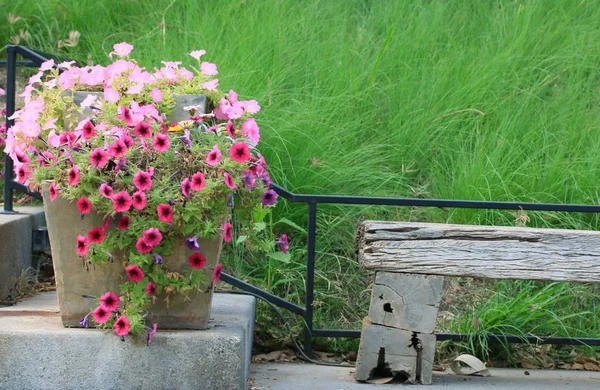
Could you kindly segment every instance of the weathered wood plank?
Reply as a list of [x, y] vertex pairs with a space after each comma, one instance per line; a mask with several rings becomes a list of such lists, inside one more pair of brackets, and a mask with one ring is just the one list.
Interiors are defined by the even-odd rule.
[[501, 279], [522, 279], [583, 282], [600, 282], [600, 232], [574, 230], [438, 224], [398, 222], [364, 221], [360, 227], [357, 239], [359, 264], [368, 269], [393, 272], [454, 276], [465, 276]]

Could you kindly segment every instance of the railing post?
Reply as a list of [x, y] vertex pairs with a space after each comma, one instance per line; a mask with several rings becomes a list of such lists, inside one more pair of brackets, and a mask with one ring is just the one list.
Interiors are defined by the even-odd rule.
[[308, 208], [309, 213], [308, 218], [308, 232], [307, 255], [306, 292], [306, 297], [305, 301], [306, 307], [304, 316], [306, 323], [304, 347], [306, 355], [311, 359], [313, 356], [312, 346], [313, 316], [314, 284], [315, 250], [316, 224], [316, 219], [317, 203], [314, 201], [308, 201]]
[[[7, 118], [13, 115], [15, 108], [16, 82], [15, 84], [16, 74], [16, 53], [13, 46], [7, 46], [7, 65], [6, 98], [6, 127], [7, 131], [13, 125], [14, 121]], [[4, 187], [4, 208], [3, 213], [9, 214], [13, 213], [13, 161], [7, 154], [5, 158]]]

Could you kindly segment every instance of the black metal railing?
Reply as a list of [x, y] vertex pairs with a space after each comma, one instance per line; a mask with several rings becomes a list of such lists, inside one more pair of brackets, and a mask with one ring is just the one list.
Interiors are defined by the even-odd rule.
[[[600, 205], [503, 202], [459, 200], [445, 200], [410, 198], [395, 198], [327, 195], [295, 194], [273, 183], [272, 188], [282, 197], [291, 202], [307, 203], [308, 209], [308, 227], [306, 273], [306, 289], [304, 307], [298, 305], [227, 274], [223, 274], [221, 280], [235, 287], [254, 294], [276, 305], [303, 317], [306, 327], [304, 338], [304, 347], [307, 355], [312, 358], [312, 342], [314, 337], [339, 337], [356, 338], [360, 337], [360, 330], [344, 329], [322, 329], [314, 328], [313, 316], [314, 312], [314, 281], [315, 269], [317, 204], [374, 205], [474, 209], [488, 209], [596, 213], [600, 213]], [[15, 85], [15, 69], [17, 65], [16, 56], [20, 55], [38, 66], [43, 62], [53, 57], [21, 46], [7, 46], [8, 61], [7, 86], [7, 117], [14, 113]], [[510, 335], [486, 335], [487, 340], [515, 343], [582, 345], [600, 346], [600, 338], [545, 337]], [[5, 212], [12, 212], [12, 191], [17, 190], [39, 198], [39, 194], [29, 192], [25, 186], [15, 182], [12, 178], [12, 163], [8, 157], [5, 169]], [[437, 333], [437, 340], [465, 341], [469, 339], [470, 335]], [[7, 129], [13, 122], [7, 119]]]

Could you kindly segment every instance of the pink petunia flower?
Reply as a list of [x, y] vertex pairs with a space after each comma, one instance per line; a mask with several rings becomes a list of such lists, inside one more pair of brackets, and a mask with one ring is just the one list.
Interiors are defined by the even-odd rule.
[[20, 165], [18, 169], [17, 170], [17, 181], [24, 184], [32, 175], [27, 165]]
[[185, 198], [189, 199], [190, 197], [191, 183], [189, 179], [190, 178], [184, 178], [181, 183], [181, 191]]
[[160, 231], [156, 228], [149, 228], [142, 233], [142, 238], [147, 245], [154, 247], [158, 246], [161, 242], [163, 237]]
[[101, 195], [102, 196], [106, 198], [111, 198], [113, 194], [113, 188], [107, 184], [106, 183], [102, 183], [100, 186], [99, 191]]
[[241, 133], [245, 136], [249, 138], [251, 142], [255, 145], [259, 143], [260, 137], [259, 128], [254, 118], [250, 118], [243, 123], [241, 127]]
[[212, 280], [214, 284], [215, 284], [219, 283], [222, 272], [223, 265], [222, 263], [218, 263], [213, 269], [213, 275]]
[[226, 125], [226, 130], [229, 136], [233, 139], [237, 138], [236, 137], [236, 133], [235, 135], [236, 130], [234, 125], [232, 121], [230, 120], [229, 119]]
[[113, 45], [113, 49], [115, 54], [120, 57], [124, 57], [130, 54], [134, 47], [134, 46], [125, 42], [124, 42]]
[[90, 242], [95, 243], [100, 243], [104, 240], [105, 236], [104, 230], [100, 227], [95, 227], [88, 231], [88, 238]]
[[134, 142], [132, 137], [128, 135], [124, 135], [121, 139], [125, 145], [128, 149], [133, 147], [134, 146]]
[[140, 237], [137, 241], [135, 246], [139, 253], [142, 254], [148, 253], [152, 251], [153, 247], [149, 245], [144, 241], [143, 237]]
[[191, 268], [199, 269], [199, 270], [203, 269], [206, 263], [206, 259], [204, 255], [202, 253], [198, 252], [194, 252], [193, 254], [188, 257], [188, 262]]
[[247, 162], [250, 157], [250, 153], [248, 145], [242, 142], [238, 142], [233, 144], [230, 150], [230, 155], [231, 159], [237, 162], [242, 163]]
[[111, 103], [115, 103], [119, 101], [120, 97], [118, 92], [117, 91], [112, 89], [113, 88], [106, 87], [104, 90], [104, 98], [107, 102]]
[[106, 217], [104, 222], [101, 228], [103, 231], [104, 232], [108, 229], [110, 221], [111, 221], [111, 217]]
[[221, 153], [219, 149], [218, 145], [214, 145], [212, 150], [209, 153], [206, 160], [207, 164], [214, 166], [220, 162], [222, 157]]
[[117, 212], [127, 212], [131, 208], [132, 204], [132, 200], [129, 194], [124, 191], [122, 191], [112, 196], [113, 205], [113, 209]]
[[157, 88], [154, 88], [151, 92], [151, 98], [152, 98], [154, 102], [162, 102], [163, 98], [163, 94], [161, 90]]
[[137, 124], [134, 129], [134, 133], [137, 137], [146, 138], [150, 138], [152, 134], [152, 132], [151, 128], [147, 123], [142, 121]]
[[195, 191], [200, 191], [205, 188], [206, 184], [206, 182], [204, 174], [200, 172], [196, 172], [198, 173], [193, 174], [191, 178], [191, 189]]
[[236, 187], [236, 185], [232, 177], [228, 172], [224, 172], [224, 182], [227, 186], [227, 187], [231, 189], [235, 189]]
[[280, 249], [283, 253], [287, 253], [287, 252], [289, 248], [289, 242], [286, 234], [282, 234], [276, 242]]
[[216, 91], [218, 87], [219, 83], [218, 79], [214, 79], [205, 82], [202, 84], [203, 88], [204, 88], [209, 91]]
[[277, 200], [278, 196], [276, 192], [272, 189], [268, 189], [263, 193], [261, 197], [261, 201], [264, 206], [271, 206], [275, 204]]
[[100, 148], [95, 148], [92, 152], [89, 157], [90, 162], [93, 166], [97, 168], [101, 168], [105, 167], [108, 162], [108, 158], [109, 156], [107, 152]]
[[114, 293], [110, 291], [108, 291], [100, 298], [100, 302], [101, 306], [102, 306], [110, 312], [114, 312], [115, 311], [119, 308], [120, 302], [120, 298]]
[[84, 140], [88, 140], [93, 137], [97, 135], [94, 124], [90, 121], [88, 121], [83, 125], [82, 130], [82, 136]]
[[89, 248], [89, 246], [88, 239], [84, 236], [80, 234], [80, 235], [77, 236], [77, 252], [78, 256], [82, 257], [87, 255]]
[[153, 148], [158, 152], [167, 152], [170, 146], [170, 139], [167, 135], [160, 133], [156, 134], [154, 140], [152, 144]]
[[57, 190], [55, 182], [53, 181], [50, 186], [49, 188], [50, 200], [53, 202], [57, 197], [59, 193], [59, 191]]
[[53, 68], [55, 61], [54, 63], [54, 59], [50, 59], [42, 63], [39, 69], [39, 70], [43, 72], [44, 71], [50, 70]]
[[133, 207], [138, 210], [142, 210], [146, 207], [147, 203], [147, 199], [145, 193], [142, 191], [138, 191], [133, 194], [132, 199]]
[[147, 284], [145, 290], [146, 294], [151, 295], [155, 295], [157, 288], [155, 284], [154, 284], [150, 281], [149, 280]]
[[111, 157], [115, 158], [119, 158], [124, 156], [127, 150], [127, 147], [123, 141], [119, 139], [116, 139], [109, 147], [108, 152]]
[[206, 53], [206, 51], [202, 49], [200, 50], [194, 50], [188, 54], [197, 60], [199, 60], [201, 56], [205, 55]]
[[201, 65], [201, 72], [205, 75], [209, 76], [218, 74], [218, 72], [216, 64], [207, 62], [202, 62]]
[[84, 197], [81, 197], [77, 200], [76, 205], [80, 213], [80, 214], [84, 215], [89, 213], [92, 209], [93, 207], [91, 202], [87, 197], [83, 196]]
[[248, 190], [252, 190], [255, 186], [256, 180], [256, 176], [251, 169], [248, 169], [243, 172], [242, 173], [241, 177], [242, 181], [246, 186]]
[[157, 213], [159, 220], [165, 223], [172, 223], [173, 221], [173, 211], [170, 205], [165, 203], [164, 203], [157, 205]]
[[125, 315], [121, 315], [117, 320], [113, 326], [114, 330], [114, 331], [117, 335], [122, 337], [128, 335], [131, 326], [129, 322], [129, 321]]
[[117, 226], [119, 230], [126, 230], [129, 228], [130, 224], [130, 218], [126, 216], [119, 218], [117, 222]]
[[249, 100], [247, 101], [240, 101], [245, 111], [250, 114], [255, 114], [259, 112], [261, 108], [257, 101], [255, 100]]
[[144, 273], [142, 269], [137, 265], [130, 265], [125, 268], [128, 277], [130, 281], [134, 282], [138, 282], [142, 281], [144, 277]]
[[226, 243], [227, 243], [231, 242], [232, 238], [232, 224], [228, 222], [226, 222], [223, 226], [223, 238]]
[[134, 177], [133, 182], [136, 187], [139, 191], [146, 191], [151, 189], [152, 185], [152, 177], [151, 173], [144, 171], [138, 171]]
[[102, 324], [107, 322], [110, 318], [110, 311], [105, 308], [104, 306], [100, 305], [92, 312], [92, 317], [93, 315], [94, 321], [98, 324]]

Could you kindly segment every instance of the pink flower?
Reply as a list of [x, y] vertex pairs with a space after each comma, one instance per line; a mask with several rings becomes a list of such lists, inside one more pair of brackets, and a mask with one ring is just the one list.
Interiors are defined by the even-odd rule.
[[140, 254], [143, 254], [148, 253], [152, 251], [153, 247], [149, 245], [144, 241], [143, 237], [140, 237], [136, 243], [136, 248]]
[[106, 183], [102, 183], [100, 186], [99, 191], [101, 195], [102, 196], [106, 198], [111, 198], [113, 194], [113, 188], [107, 184]]
[[157, 288], [155, 284], [154, 284], [150, 281], [149, 280], [147, 284], [145, 290], [146, 294], [151, 295], [155, 295], [156, 291]]
[[192, 174], [191, 183], [191, 189], [195, 191], [201, 191], [206, 185], [205, 177], [203, 173], [198, 172], [193, 175]]
[[245, 111], [250, 114], [255, 114], [259, 112], [261, 108], [257, 101], [255, 100], [249, 100], [247, 101], [242, 101], [240, 102], [242, 105]]
[[223, 238], [225, 242], [229, 243], [232, 239], [232, 224], [228, 222], [224, 224], [223, 229]]
[[189, 199], [190, 197], [191, 182], [190, 182], [189, 178], [184, 178], [182, 182], [181, 183], [181, 191], [185, 198]]
[[102, 168], [107, 165], [109, 154], [100, 148], [95, 148], [92, 152], [89, 157], [90, 162], [94, 167], [98, 168]]
[[134, 282], [138, 282], [142, 281], [144, 277], [144, 273], [142, 269], [137, 265], [129, 265], [131, 266], [127, 266], [125, 270], [130, 281]]
[[171, 206], [168, 204], [162, 203], [157, 206], [157, 213], [159, 220], [165, 223], [172, 223], [173, 221], [173, 212]]
[[110, 312], [114, 312], [115, 311], [119, 308], [120, 302], [120, 298], [114, 293], [110, 291], [107, 291], [100, 299], [100, 305]]
[[151, 98], [152, 98], [154, 102], [162, 102], [163, 98], [163, 94], [162, 91], [157, 88], [154, 88], [151, 92]]
[[49, 189], [50, 198], [52, 202], [56, 199], [59, 193], [59, 191], [57, 190], [55, 182], [53, 181], [50, 186]]
[[146, 244], [153, 247], [158, 246], [161, 242], [163, 237], [159, 230], [156, 228], [150, 228], [143, 232], [142, 237], [142, 238]]
[[226, 130], [229, 136], [233, 139], [237, 138], [236, 137], [236, 133], [235, 135], [236, 130], [232, 121], [230, 120], [229, 119], [226, 125]]
[[230, 150], [230, 155], [231, 159], [235, 161], [240, 163], [244, 163], [248, 160], [250, 156], [250, 152], [247, 144], [238, 142], [233, 144]]
[[60, 144], [60, 137], [56, 134], [55, 130], [52, 130], [48, 135], [48, 144], [53, 147], [58, 147]]
[[280, 249], [283, 253], [287, 253], [287, 252], [289, 248], [289, 244], [288, 239], [286, 234], [282, 234], [276, 242]]
[[197, 269], [203, 269], [206, 263], [206, 259], [204, 255], [202, 253], [198, 252], [194, 252], [193, 254], [188, 257], [188, 262], [190, 266], [191, 267]]
[[124, 57], [130, 54], [134, 47], [126, 42], [122, 42], [114, 45], [113, 48], [115, 54], [120, 57]]
[[242, 117], [244, 113], [244, 110], [240, 103], [236, 103], [228, 110], [227, 114], [230, 120], [231, 119], [238, 119]]
[[117, 226], [119, 230], [126, 230], [129, 228], [130, 224], [130, 218], [126, 216], [125, 217], [121, 217], [117, 222]]
[[219, 283], [222, 272], [223, 264], [221, 263], [219, 263], [214, 267], [213, 272], [213, 276], [212, 280], [214, 284]]
[[258, 144], [260, 137], [259, 129], [254, 118], [250, 118], [243, 123], [241, 127], [241, 133], [245, 136], [249, 138], [254, 145]]
[[79, 211], [82, 215], [88, 214], [92, 209], [92, 204], [90, 200], [87, 197], [83, 196], [77, 200], [76, 205]]
[[147, 123], [143, 122], [139, 122], [135, 127], [134, 129], [134, 133], [137, 137], [146, 138], [150, 138], [152, 134], [151, 128]]
[[201, 56], [206, 54], [206, 51], [202, 49], [200, 50], [195, 50], [189, 53], [190, 57], [191, 56], [197, 60], [199, 60]]
[[130, 86], [126, 92], [128, 94], [137, 94], [141, 92], [143, 90], [144, 84], [135, 84], [137, 85]]
[[218, 145], [214, 145], [212, 150], [209, 153], [206, 160], [207, 164], [214, 166], [220, 162], [222, 157]]
[[31, 176], [31, 174], [29, 168], [25, 165], [20, 165], [18, 169], [17, 170], [17, 181], [21, 183], [25, 183]]
[[80, 234], [80, 235], [77, 236], [77, 250], [78, 256], [82, 257], [88, 254], [89, 246], [88, 239], [84, 236]]
[[43, 72], [44, 71], [50, 70], [53, 68], [54, 64], [54, 59], [50, 59], [42, 63], [39, 69], [39, 70]]
[[114, 331], [117, 335], [122, 337], [128, 335], [131, 326], [126, 316], [125, 315], [121, 315], [117, 320], [114, 325]]
[[119, 158], [124, 156], [127, 150], [127, 147], [123, 141], [119, 139], [117, 139], [110, 145], [109, 150], [109, 155], [114, 158]]
[[206, 62], [202, 62], [201, 65], [201, 72], [206, 75], [209, 76], [218, 74], [217, 67], [215, 64]]
[[276, 192], [272, 189], [268, 189], [263, 194], [262, 193], [261, 200], [264, 206], [271, 206], [275, 204], [277, 200], [278, 196]]
[[152, 180], [151, 178], [153, 176], [148, 172], [142, 171], [138, 171], [134, 177], [133, 182], [136, 187], [139, 191], [146, 191], [152, 188]]
[[88, 238], [90, 242], [95, 243], [100, 243], [104, 240], [105, 236], [104, 230], [100, 227], [95, 227], [88, 231]]
[[137, 123], [134, 119], [130, 110], [125, 106], [119, 106], [118, 109], [118, 115], [115, 116], [116, 120], [117, 119], [123, 120], [127, 125], [128, 126], [135, 126]]
[[92, 317], [93, 315], [94, 321], [98, 324], [102, 324], [107, 322], [110, 318], [110, 311], [105, 308], [104, 306], [100, 305], [92, 312]]
[[107, 102], [111, 103], [115, 103], [119, 101], [120, 97], [118, 92], [117, 91], [112, 89], [113, 88], [106, 87], [104, 90], [104, 98]]
[[158, 152], [165, 152], [169, 149], [170, 145], [170, 140], [168, 136], [164, 134], [160, 133], [156, 134], [154, 140], [152, 144], [153, 148]]
[[235, 183], [231, 175], [227, 172], [225, 172], [224, 175], [224, 181], [228, 188], [229, 187], [231, 189], [235, 189], [236, 187]]
[[112, 196], [113, 206], [114, 211], [122, 213], [123, 212], [128, 212], [132, 205], [132, 200], [129, 194], [124, 191], [122, 191]]
[[142, 210], [146, 207], [147, 203], [147, 199], [145, 193], [141, 191], [138, 191], [133, 194], [132, 199], [133, 207], [138, 210]]
[[205, 82], [202, 84], [203, 88], [204, 88], [209, 91], [216, 91], [218, 87], [219, 83], [218, 79], [214, 79]]
[[111, 220], [111, 218], [110, 217], [106, 217], [104, 222], [101, 228], [104, 233], [108, 228]]
[[242, 181], [246, 186], [250, 191], [254, 188], [256, 180], [256, 176], [252, 171], [251, 169], [248, 169], [243, 172], [241, 177]]
[[87, 140], [97, 135], [95, 128], [92, 122], [91, 121], [87, 121], [83, 126], [82, 131], [82, 137], [86, 140]]

